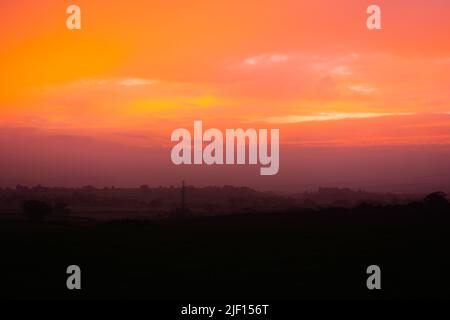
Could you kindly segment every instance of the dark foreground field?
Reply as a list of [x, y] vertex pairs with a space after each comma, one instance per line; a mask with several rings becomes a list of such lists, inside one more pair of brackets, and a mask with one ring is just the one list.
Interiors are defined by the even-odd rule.
[[[297, 210], [275, 214], [252, 214], [143, 222], [135, 221], [95, 222], [52, 222], [0, 221], [0, 255], [1, 298], [131, 298], [166, 299], [303, 299], [330, 298], [335, 299], [360, 298], [450, 298], [450, 214], [448, 207], [438, 208], [417, 204], [401, 207], [376, 208], [367, 206], [352, 210], [328, 209], [317, 212], [305, 212]], [[77, 292], [66, 290], [66, 267], [73, 264], [80, 265], [82, 272], [82, 290]], [[366, 267], [373, 264], [380, 265], [382, 290], [376, 292], [366, 289]]]

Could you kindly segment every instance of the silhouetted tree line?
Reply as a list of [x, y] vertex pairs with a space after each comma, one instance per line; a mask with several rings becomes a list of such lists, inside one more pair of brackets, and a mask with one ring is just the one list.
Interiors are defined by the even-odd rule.
[[[375, 205], [365, 202], [362, 203], [353, 209], [346, 209], [355, 212], [363, 211], [368, 212], [375, 210], [379, 213], [379, 209], [386, 212], [394, 210], [400, 213], [412, 208], [423, 209], [429, 210], [430, 212], [437, 213], [447, 212], [450, 213], [450, 203], [447, 199], [447, 195], [443, 192], [439, 191], [428, 194], [423, 200], [409, 203], [405, 205], [389, 205], [385, 206]], [[62, 216], [66, 215], [71, 211], [67, 208], [67, 204], [62, 202], [51, 203], [46, 201], [31, 200], [23, 202], [22, 208], [24, 215], [29, 219], [35, 221], [41, 221], [52, 215], [57, 216]], [[329, 212], [332, 207], [327, 208], [321, 208], [318, 212]]]
[[28, 200], [23, 203], [22, 208], [24, 215], [29, 219], [35, 221], [40, 221], [44, 219], [52, 214], [59, 215], [65, 215], [69, 213], [69, 209], [67, 208], [67, 204], [60, 202], [58, 202], [53, 205], [49, 203], [44, 201], [32, 200]]

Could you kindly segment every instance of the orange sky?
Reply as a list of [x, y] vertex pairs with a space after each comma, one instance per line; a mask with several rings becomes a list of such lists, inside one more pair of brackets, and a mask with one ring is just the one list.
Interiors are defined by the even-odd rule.
[[[450, 144], [450, 2], [445, 0], [407, 0], [387, 1], [343, 0], [339, 1], [263, 0], [254, 1], [152, 0], [115, 1], [97, 0], [49, 0], [37, 1], [20, 0], [0, 2], [0, 128], [28, 128], [49, 134], [81, 135], [136, 146], [170, 146], [170, 132], [179, 127], [192, 127], [193, 120], [203, 120], [205, 127], [233, 128], [244, 127], [281, 128], [281, 144], [292, 146], [336, 146]], [[375, 1], [382, 9], [382, 31], [369, 31], [366, 27], [366, 7]], [[68, 30], [65, 25], [67, 5], [78, 4], [82, 11], [82, 30]]]

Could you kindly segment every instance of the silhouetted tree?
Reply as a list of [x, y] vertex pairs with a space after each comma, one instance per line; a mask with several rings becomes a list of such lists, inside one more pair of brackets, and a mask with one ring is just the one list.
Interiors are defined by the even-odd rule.
[[424, 198], [424, 203], [427, 205], [435, 207], [445, 207], [449, 205], [449, 201], [446, 198], [446, 194], [443, 192], [439, 192], [434, 192], [428, 195]]
[[67, 215], [71, 212], [70, 211], [67, 207], [67, 204], [63, 202], [56, 202], [54, 206], [54, 213], [61, 216]]
[[28, 218], [32, 220], [37, 221], [43, 220], [46, 216], [52, 213], [52, 206], [47, 203], [42, 201], [30, 200], [29, 201], [25, 201], [22, 208], [24, 213]]

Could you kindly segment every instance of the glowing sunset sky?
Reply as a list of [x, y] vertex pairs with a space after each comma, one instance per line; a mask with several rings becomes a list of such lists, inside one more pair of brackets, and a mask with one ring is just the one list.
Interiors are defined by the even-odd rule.
[[[232, 128], [280, 128], [285, 163], [295, 162], [303, 147], [341, 147], [353, 151], [363, 146], [398, 148], [450, 144], [450, 2], [445, 0], [364, 1], [360, 0], [224, 1], [182, 0], [162, 1], [150, 0], [116, 1], [96, 0], [74, 1], [51, 0], [37, 1], [18, 0], [0, 2], [0, 115], [1, 145], [9, 157], [2, 160], [3, 167], [15, 162], [15, 170], [7, 169], [8, 184], [37, 182], [41, 177], [30, 173], [63, 165], [35, 167], [29, 163], [17, 163], [29, 146], [43, 137], [65, 137], [68, 148], [74, 137], [84, 137], [123, 148], [170, 148], [170, 131], [180, 127], [192, 128], [193, 120], [203, 120], [205, 127]], [[366, 28], [366, 7], [375, 2], [382, 8], [382, 30], [370, 31]], [[65, 27], [67, 6], [74, 3], [81, 7], [82, 30], [69, 30]], [[59, 178], [51, 177], [48, 183], [63, 184], [84, 183], [61, 173]], [[91, 164], [106, 161], [100, 151], [90, 150]], [[123, 181], [118, 177], [91, 182], [130, 184], [138, 180]], [[27, 176], [19, 174], [19, 164], [30, 169]], [[345, 180], [334, 179], [330, 184], [346, 184]], [[50, 153], [59, 151], [57, 147], [47, 146]], [[31, 157], [40, 155], [35, 149]], [[151, 168], [157, 170], [156, 160]], [[124, 169], [121, 163], [115, 170]], [[158, 183], [168, 182], [161, 178]]]

